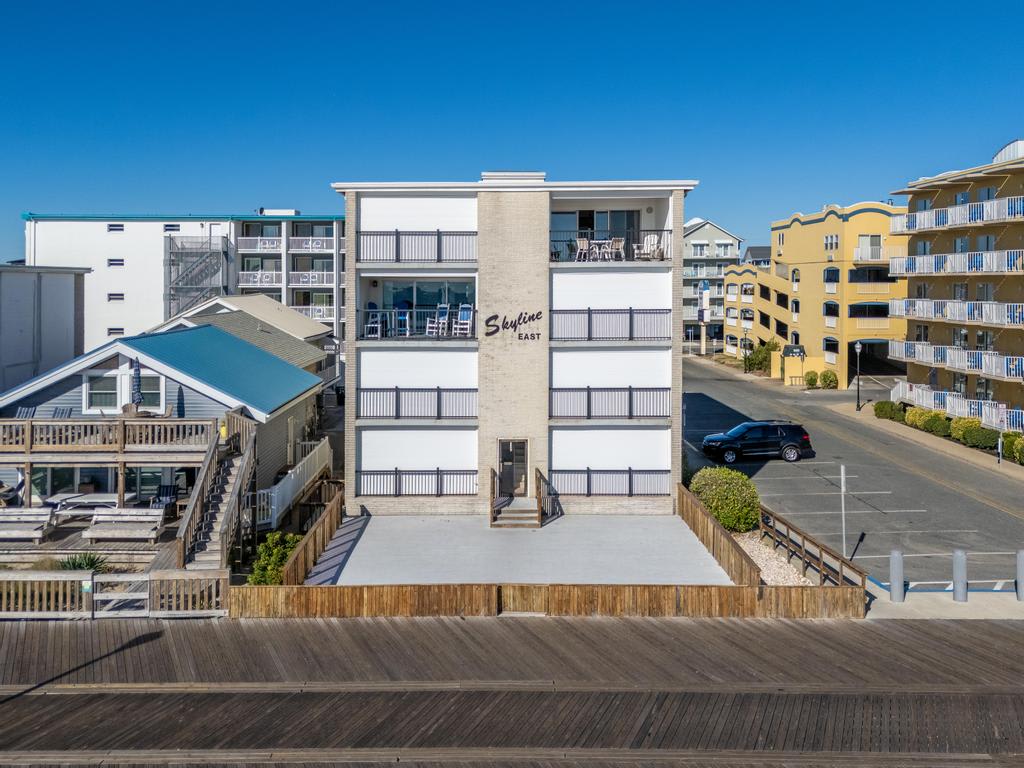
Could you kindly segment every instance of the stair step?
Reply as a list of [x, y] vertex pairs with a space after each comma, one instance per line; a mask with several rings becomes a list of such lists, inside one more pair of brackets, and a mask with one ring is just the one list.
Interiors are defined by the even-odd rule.
[[491, 524], [491, 528], [512, 528], [521, 529], [540, 528], [540, 524], [535, 521], [537, 520], [529, 521], [522, 520], [524, 521], [506, 521], [504, 522], [498, 521]]

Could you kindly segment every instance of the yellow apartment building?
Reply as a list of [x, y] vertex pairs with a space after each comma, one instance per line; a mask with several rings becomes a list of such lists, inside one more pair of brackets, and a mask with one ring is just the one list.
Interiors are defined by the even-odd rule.
[[831, 205], [814, 214], [799, 214], [771, 223], [771, 260], [731, 267], [725, 276], [725, 340], [727, 353], [740, 355], [745, 343], [749, 348], [775, 340], [781, 345], [801, 345], [806, 355], [802, 363], [787, 358], [779, 373], [788, 383], [810, 370], [836, 372], [840, 388], [846, 388], [856, 374], [855, 342], [861, 342], [860, 370], [865, 374], [902, 374], [902, 362], [889, 360], [890, 341], [906, 337], [906, 320], [889, 316], [890, 301], [907, 297], [905, 279], [890, 275], [889, 258], [906, 254], [906, 235], [891, 232], [890, 220], [906, 212], [904, 207], [878, 202], [864, 202], [846, 206]]
[[908, 196], [908, 213], [891, 218], [891, 236], [909, 236], [908, 255], [891, 258], [890, 272], [908, 280], [908, 298], [891, 301], [890, 315], [907, 320], [908, 334], [904, 341], [891, 344], [890, 355], [907, 363], [908, 381], [895, 388], [892, 399], [944, 411], [950, 416], [977, 415], [991, 428], [1024, 432], [1024, 161], [1024, 139], [1005, 145], [988, 164], [922, 178], [893, 193]]

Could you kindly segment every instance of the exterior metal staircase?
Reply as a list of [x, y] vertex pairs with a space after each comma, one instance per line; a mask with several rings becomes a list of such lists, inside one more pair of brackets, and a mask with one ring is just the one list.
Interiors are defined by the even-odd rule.
[[165, 319], [174, 316], [209, 298], [226, 293], [226, 266], [228, 255], [228, 239], [222, 236], [206, 237], [192, 237], [170, 236], [167, 244], [165, 264], [165, 282], [167, 289], [165, 296]]

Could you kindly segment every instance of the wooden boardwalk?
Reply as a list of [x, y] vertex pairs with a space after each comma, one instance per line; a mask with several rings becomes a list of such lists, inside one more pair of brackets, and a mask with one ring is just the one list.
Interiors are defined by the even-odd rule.
[[47, 764], [100, 760], [122, 764], [262, 764], [330, 761], [347, 765], [370, 764], [517, 766], [648, 765], [1011, 765], [1024, 750], [1024, 654], [1024, 623], [499, 618], [239, 621], [0, 622], [0, 759]]

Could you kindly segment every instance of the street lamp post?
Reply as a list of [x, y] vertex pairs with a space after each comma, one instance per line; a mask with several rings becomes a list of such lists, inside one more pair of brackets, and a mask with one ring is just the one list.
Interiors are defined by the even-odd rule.
[[858, 413], [862, 407], [860, 388], [860, 356], [863, 346], [859, 340], [854, 344], [854, 348], [856, 355], [856, 382], [857, 395], [856, 409]]
[[743, 349], [744, 373], [749, 373], [748, 366], [748, 347], [747, 343], [748, 333], [748, 329], [744, 328], [743, 333]]

